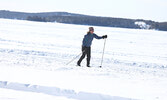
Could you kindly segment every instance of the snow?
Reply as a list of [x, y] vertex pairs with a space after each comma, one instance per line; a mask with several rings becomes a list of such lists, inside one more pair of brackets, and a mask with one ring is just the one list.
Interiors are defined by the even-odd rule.
[[99, 68], [104, 42], [104, 40], [98, 40], [94, 39], [92, 45], [91, 68], [86, 68], [86, 59], [80, 64], [84, 67], [75, 67], [78, 58], [68, 65], [66, 65], [69, 61], [77, 56], [81, 51], [81, 45], [83, 37], [86, 33], [89, 26], [75, 25], [70, 24], [50, 23], [34, 22], [18, 20], [0, 19], [0, 100], [7, 100], [11, 99], [20, 100], [24, 99], [26, 100], [41, 99], [39, 100], [47, 99], [51, 100], [55, 99], [62, 100], [166, 100], [167, 98], [167, 56], [167, 32], [151, 30], [124, 29], [122, 28], [100, 27], [94, 26], [96, 34], [100, 36], [107, 34], [108, 36], [106, 43], [103, 64], [102, 68]]
[[142, 29], [148, 29], [152, 26], [146, 24], [146, 23], [141, 21], [137, 21], [136, 23], [135, 21], [135, 25], [137, 25]]
[[75, 100], [73, 99], [69, 99], [64, 97], [52, 96], [40, 93], [27, 92], [23, 91], [18, 91], [6, 89], [0, 89], [0, 100], [36, 100], [34, 99], [39, 100], [47, 100], [45, 99], [50, 100]]

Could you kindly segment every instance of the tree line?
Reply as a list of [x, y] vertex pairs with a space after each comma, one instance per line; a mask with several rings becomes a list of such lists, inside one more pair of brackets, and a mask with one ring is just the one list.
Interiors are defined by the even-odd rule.
[[[158, 30], [167, 31], [167, 22], [157, 22], [149, 20], [135, 19], [116, 18], [110, 17], [103, 17], [93, 16], [78, 14], [71, 13], [65, 12], [55, 12], [37, 13], [31, 13], [17, 12], [2, 10], [0, 10], [0, 18], [15, 19], [28, 20], [32, 21], [47, 22], [53, 22], [64, 23], [71, 24], [88, 25], [98, 26], [115, 27], [126, 28], [143, 29], [154, 29]], [[134, 23], [139, 22], [141, 25], [140, 21], [141, 22], [146, 24], [146, 28], [143, 26], [141, 26]]]
[[139, 20], [127, 19], [119, 18], [103, 17], [87, 16], [50, 16], [46, 17], [34, 16], [29, 16], [28, 15], [27, 20], [33, 21], [48, 22], [55, 22], [62, 23], [73, 24], [86, 25], [103, 26], [109, 27], [113, 27], [128, 28], [141, 29], [141, 27], [135, 24], [133, 24], [137, 21], [145, 22], [146, 24], [150, 25], [150, 29], [155, 29], [160, 30], [167, 31], [167, 22], [161, 22], [163, 23], [156, 22], [149, 20], [141, 20], [137, 19]]

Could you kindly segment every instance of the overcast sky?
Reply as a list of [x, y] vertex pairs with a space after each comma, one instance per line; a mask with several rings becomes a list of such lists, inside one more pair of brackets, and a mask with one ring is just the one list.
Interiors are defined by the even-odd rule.
[[84, 14], [91, 15], [100, 16], [115, 17], [124, 18], [143, 19], [152, 20], [162, 22], [162, 21], [166, 21], [167, 23], [167, 0], [0, 0], [0, 10], [22, 11], [27, 12], [41, 12], [60, 11], [64, 11], [74, 13]]

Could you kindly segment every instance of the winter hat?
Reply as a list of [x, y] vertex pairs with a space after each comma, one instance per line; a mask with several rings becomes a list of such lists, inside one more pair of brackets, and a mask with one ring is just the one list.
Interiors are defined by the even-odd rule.
[[92, 31], [94, 31], [94, 28], [93, 27], [89, 27], [89, 32]]

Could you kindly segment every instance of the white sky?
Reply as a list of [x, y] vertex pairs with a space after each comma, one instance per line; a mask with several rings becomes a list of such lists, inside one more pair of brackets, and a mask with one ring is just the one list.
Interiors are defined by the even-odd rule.
[[41, 12], [60, 11], [64, 11], [74, 13], [84, 14], [91, 15], [100, 16], [117, 17], [124, 18], [143, 19], [152, 20], [162, 22], [162, 21], [166, 21], [167, 23], [167, 0], [0, 0], [0, 10], [22, 11], [27, 12]]

